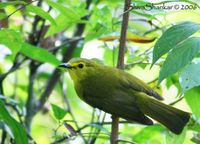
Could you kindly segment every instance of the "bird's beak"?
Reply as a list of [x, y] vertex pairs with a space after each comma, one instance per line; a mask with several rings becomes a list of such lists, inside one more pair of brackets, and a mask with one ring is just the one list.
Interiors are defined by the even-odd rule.
[[62, 68], [60, 69], [64, 68], [71, 69], [73, 67], [68, 63], [63, 63], [59, 65], [58, 68]]

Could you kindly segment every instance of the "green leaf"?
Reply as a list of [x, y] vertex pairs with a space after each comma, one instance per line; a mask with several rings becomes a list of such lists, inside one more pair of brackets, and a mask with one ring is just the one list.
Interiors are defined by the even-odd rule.
[[27, 5], [26, 7], [26, 11], [27, 10], [30, 12], [35, 13], [35, 14], [40, 16], [41, 17], [50, 21], [52, 23], [50, 24], [56, 25], [56, 22], [51, 16], [48, 12], [46, 12], [41, 8], [37, 6], [31, 5]]
[[179, 44], [185, 40], [200, 29], [200, 24], [195, 23], [191, 22], [186, 22], [173, 26], [166, 31], [160, 38], [156, 43], [154, 48], [153, 51], [153, 60], [152, 65], [163, 55], [167, 53], [170, 50], [174, 48]]
[[169, 76], [170, 76], [175, 73], [182, 68], [192, 61], [193, 57], [198, 54], [197, 53], [200, 49], [200, 38], [198, 37], [191, 37], [189, 38], [175, 47], [174, 48], [169, 54], [164, 63], [161, 69], [159, 79], [158, 81], [159, 83], [164, 79]]
[[26, 132], [24, 128], [13, 118], [11, 116], [7, 110], [5, 106], [1, 100], [0, 101], [0, 119], [8, 125], [8, 126], [11, 130], [14, 136], [16, 143], [17, 144], [28, 144], [28, 140]]
[[[157, 125], [148, 126], [144, 128], [136, 134], [134, 135], [133, 140], [133, 141], [137, 142], [141, 144], [150, 143], [154, 141], [156, 140], [154, 139], [158, 139], [158, 136], [161, 140], [162, 138], [161, 133], [166, 130], [165, 129], [163, 126], [156, 124]], [[158, 144], [158, 141], [157, 142]]]
[[103, 58], [104, 56], [104, 62], [108, 65], [115, 67], [117, 63], [118, 53], [118, 49], [117, 48], [113, 48], [113, 50], [106, 47], [102, 47], [104, 48], [104, 53]]
[[171, 133], [172, 132], [167, 133], [166, 138], [166, 144], [182, 144], [184, 142], [186, 135], [187, 127], [185, 127], [183, 131], [180, 135], [178, 135]]
[[15, 56], [21, 48], [23, 40], [21, 35], [20, 33], [15, 31], [11, 29], [4, 29], [0, 30], [0, 44], [2, 44], [9, 48], [12, 52], [12, 54], [11, 58], [14, 59]]
[[196, 86], [198, 87], [195, 87], [185, 92], [184, 96], [188, 105], [189, 105], [193, 113], [199, 118], [200, 118], [200, 86]]
[[178, 92], [179, 93], [180, 93], [182, 89], [181, 90], [181, 86], [179, 80], [178, 74], [174, 74], [176, 75], [173, 75], [167, 78], [166, 81], [166, 85], [168, 89], [172, 86], [175, 86], [177, 88]]
[[23, 4], [23, 5], [28, 4], [26, 2], [22, 1], [14, 1], [10, 2], [1, 2], [0, 5], [0, 9], [4, 8], [5, 7], [10, 5]]
[[51, 1], [52, 0], [46, 0], [48, 4], [52, 7], [56, 9], [62, 14], [66, 16], [66, 17], [72, 21], [75, 20], [79, 20], [81, 18], [79, 14], [78, 16], [78, 14], [74, 9], [70, 8], [68, 8], [59, 3]]
[[109, 29], [105, 24], [98, 22], [95, 27], [88, 32], [85, 38], [86, 43], [87, 42], [92, 40], [98, 38], [103, 35], [109, 33]]
[[36, 47], [32, 45], [27, 43], [23, 43], [20, 52], [29, 57], [35, 60], [42, 62], [47, 62], [56, 66], [58, 66], [60, 63], [60, 61], [52, 54], [45, 49], [43, 48]]
[[55, 118], [58, 120], [59, 120], [63, 119], [66, 114], [67, 114], [67, 111], [60, 107], [54, 104], [51, 104]]
[[114, 21], [114, 19], [111, 19], [112, 15], [111, 11], [110, 11], [109, 7], [105, 6], [101, 7], [95, 7], [93, 8], [93, 12], [91, 17], [87, 28], [86, 27], [86, 31], [85, 42], [90, 41], [94, 39], [96, 39], [104, 35], [104, 36], [112, 32], [115, 27], [115, 25], [113, 25]]
[[196, 124], [188, 129], [195, 131], [196, 132], [200, 132], [200, 124]]
[[50, 26], [46, 34], [45, 33], [45, 38], [59, 32], [68, 28], [72, 25], [72, 21], [70, 21], [70, 19], [65, 16], [66, 15], [61, 14], [57, 16], [55, 20], [56, 20], [56, 21], [59, 25], [60, 26], [52, 25]]
[[88, 14], [88, 11], [81, 5], [78, 7], [65, 7], [61, 4], [53, 2], [54, 1], [46, 0], [49, 5], [60, 12], [60, 14], [56, 17], [56, 21], [59, 26], [51, 25], [45, 36], [46, 37], [50, 36], [58, 32], [59, 32], [68, 28], [74, 24], [78, 22], [84, 22], [84, 21], [80, 19], [87, 14]]
[[197, 63], [193, 63], [186, 67], [182, 72], [180, 76], [180, 79], [179, 80], [182, 88], [182, 92], [186, 92], [185, 91], [190, 89], [196, 86], [199, 86], [200, 84], [200, 79], [199, 75], [200, 71], [200, 61]]

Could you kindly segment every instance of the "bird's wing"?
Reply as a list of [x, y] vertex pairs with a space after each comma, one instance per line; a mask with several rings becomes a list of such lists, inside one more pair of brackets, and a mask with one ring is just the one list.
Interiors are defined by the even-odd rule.
[[121, 70], [119, 70], [120, 75], [122, 76], [120, 80], [120, 84], [124, 86], [126, 88], [130, 88], [136, 91], [143, 92], [150, 96], [151, 96], [159, 100], [163, 100], [163, 97], [161, 96], [145, 83], [141, 80], [134, 76]]
[[85, 102], [94, 107], [116, 116], [118, 116], [127, 120], [130, 120], [139, 123], [147, 125], [152, 125], [153, 123], [153, 121], [143, 114], [134, 102], [131, 101], [134, 100], [130, 97], [129, 101], [128, 99], [125, 99], [129, 97], [124, 97], [119, 92], [115, 97], [114, 99], [110, 99], [113, 97], [102, 98], [96, 97], [92, 94], [92, 96], [88, 95], [83, 98], [85, 98]]

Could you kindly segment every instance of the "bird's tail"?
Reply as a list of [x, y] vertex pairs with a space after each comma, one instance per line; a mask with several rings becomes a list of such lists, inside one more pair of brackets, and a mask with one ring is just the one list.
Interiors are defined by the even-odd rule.
[[185, 125], [186, 125], [190, 118], [190, 114], [186, 112], [180, 110], [169, 105], [167, 105], [156, 100], [150, 97], [145, 95], [142, 92], [138, 98], [139, 106], [140, 110], [145, 114], [159, 122], [165, 126], [170, 130], [176, 134], [180, 134], [182, 131]]

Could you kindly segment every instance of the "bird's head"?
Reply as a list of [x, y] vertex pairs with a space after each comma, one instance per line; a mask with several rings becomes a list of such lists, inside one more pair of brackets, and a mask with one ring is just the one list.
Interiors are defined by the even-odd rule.
[[63, 63], [59, 65], [59, 69], [61, 69], [65, 71], [68, 71], [71, 77], [74, 81], [82, 80], [84, 79], [90, 74], [94, 72], [95, 72], [95, 68], [98, 67], [99, 64], [96, 61], [82, 58], [74, 58], [72, 59], [66, 63]]

